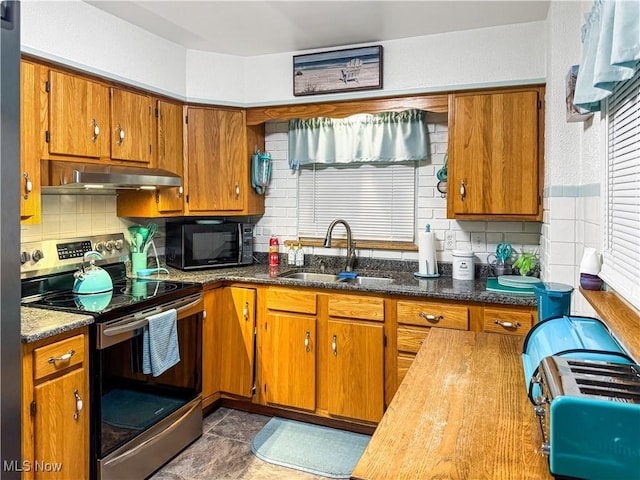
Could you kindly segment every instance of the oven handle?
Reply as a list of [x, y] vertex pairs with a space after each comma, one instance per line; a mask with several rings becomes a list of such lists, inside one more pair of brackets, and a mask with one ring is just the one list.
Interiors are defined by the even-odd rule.
[[[102, 332], [103, 335], [108, 336], [114, 336], [141, 328], [149, 324], [148, 323], [147, 316], [159, 313], [168, 310], [167, 305], [142, 312], [136, 313], [134, 317], [139, 317], [144, 315], [145, 318], [141, 318], [125, 324], [106, 328]], [[197, 299], [179, 307], [177, 311], [179, 317], [181, 312], [194, 306], [201, 302], [201, 297], [199, 294]]]
[[107, 336], [113, 336], [130, 331], [132, 331], [145, 326], [149, 323], [147, 319], [142, 319], [137, 321], [136, 321], [119, 326], [107, 328], [102, 333]]

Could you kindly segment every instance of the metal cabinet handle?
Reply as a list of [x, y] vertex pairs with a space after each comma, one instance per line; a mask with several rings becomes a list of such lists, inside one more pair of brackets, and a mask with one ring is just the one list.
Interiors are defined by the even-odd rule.
[[424, 312], [420, 312], [418, 315], [422, 318], [430, 322], [435, 323], [436, 323], [444, 319], [444, 316], [442, 315], [425, 314]]
[[54, 364], [59, 361], [64, 362], [70, 360], [73, 355], [75, 354], [75, 350], [70, 350], [70, 351], [65, 354], [64, 354], [59, 357], [49, 357], [48, 362], [48, 363], [53, 364]]
[[83, 408], [83, 403], [82, 399], [79, 394], [78, 389], [74, 390], [74, 396], [76, 401], [76, 405], [74, 414], [74, 418], [76, 421], [79, 417], [79, 413]]
[[461, 201], [464, 201], [466, 196], [466, 184], [465, 180], [461, 180], [460, 193], [461, 197]]
[[98, 124], [95, 119], [92, 119], [91, 126], [92, 126], [92, 130], [93, 136], [92, 134], [91, 140], [94, 144], [95, 143], [100, 133], [100, 129]]
[[183, 196], [184, 190], [182, 186], [181, 185], [178, 189], [177, 193], [177, 197], [180, 198]]
[[332, 351], [334, 356], [337, 356], [337, 335], [333, 335], [331, 347], [332, 347]]
[[33, 188], [33, 184], [29, 176], [28, 172], [23, 172], [23, 176], [25, 180], [25, 191], [24, 198], [25, 200], [29, 198], [29, 194], [31, 193]]
[[116, 142], [116, 143], [118, 146], [122, 145], [123, 142], [125, 138], [125, 132], [122, 126], [118, 123], [116, 126], [116, 130], [118, 135], [118, 139]]
[[304, 343], [306, 352], [310, 352], [310, 331], [306, 331], [306, 333]]
[[506, 329], [514, 329], [514, 330], [520, 327], [521, 326], [520, 322], [503, 322], [497, 319], [493, 322], [497, 325], [499, 325]]
[[235, 184], [235, 193], [236, 199], [239, 199], [240, 191], [239, 183], [237, 181]]
[[246, 302], [243, 309], [243, 314], [245, 321], [248, 321], [249, 319], [249, 302]]

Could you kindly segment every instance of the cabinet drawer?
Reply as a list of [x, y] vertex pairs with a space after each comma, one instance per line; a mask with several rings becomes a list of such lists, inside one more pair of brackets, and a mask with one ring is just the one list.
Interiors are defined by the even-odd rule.
[[336, 317], [377, 321], [384, 322], [384, 300], [381, 298], [358, 296], [342, 295], [329, 296], [328, 303], [328, 310], [329, 316]]
[[403, 354], [397, 356], [398, 380], [398, 386], [402, 382], [406, 375], [409, 369], [412, 364], [415, 357], [412, 355], [401, 355]]
[[398, 323], [402, 324], [418, 326], [438, 327], [465, 330], [469, 330], [469, 312], [468, 307], [464, 306], [446, 304], [434, 302], [423, 302], [399, 301], [397, 304], [397, 311]]
[[533, 313], [525, 311], [518, 311], [503, 309], [485, 308], [483, 314], [483, 332], [499, 333], [524, 336], [531, 329], [533, 322]]
[[84, 335], [78, 335], [52, 344], [37, 348], [33, 352], [33, 371], [35, 380], [45, 377], [54, 373], [60, 372], [83, 363], [85, 357], [84, 340]]
[[268, 309], [299, 313], [316, 314], [317, 309], [316, 304], [316, 294], [305, 290], [278, 288], [269, 288], [267, 291], [266, 301]]
[[417, 353], [421, 347], [428, 334], [428, 330], [423, 330], [403, 328], [397, 328], [397, 338], [398, 350], [404, 352]]

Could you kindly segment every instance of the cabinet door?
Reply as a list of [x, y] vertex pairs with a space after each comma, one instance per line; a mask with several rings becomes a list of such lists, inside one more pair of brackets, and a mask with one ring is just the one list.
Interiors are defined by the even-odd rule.
[[[86, 373], [84, 367], [72, 371], [62, 376], [44, 382], [34, 387], [34, 400], [36, 404], [36, 409], [34, 425], [34, 441], [35, 445], [34, 460], [43, 465], [49, 465], [54, 469], [60, 467], [59, 471], [48, 472], [44, 470], [35, 470], [35, 478], [58, 479], [87, 478], [88, 472], [88, 410], [89, 406], [86, 381]], [[75, 418], [77, 403], [76, 393], [83, 401], [83, 407]]]
[[48, 138], [50, 154], [54, 154], [96, 158], [109, 157], [109, 91], [107, 87], [101, 84], [68, 74], [52, 70], [49, 73], [49, 127]]
[[328, 412], [333, 415], [373, 422], [378, 422], [382, 417], [384, 410], [384, 333], [382, 324], [354, 322], [330, 319], [328, 323], [329, 336], [328, 341]]
[[526, 91], [452, 95], [449, 125], [448, 208], [450, 217], [469, 215], [500, 215], [506, 218], [536, 218], [540, 212], [539, 200], [541, 168], [539, 147], [541, 98], [537, 88]]
[[218, 392], [220, 383], [219, 376], [220, 372], [219, 365], [219, 348], [218, 346], [220, 341], [217, 329], [219, 325], [216, 313], [217, 299], [217, 294], [222, 290], [211, 290], [204, 293], [204, 306], [205, 314], [202, 329], [202, 396], [205, 401], [209, 397]]
[[282, 405], [313, 411], [316, 407], [316, 317], [308, 316], [269, 312], [267, 319], [265, 333], [264, 351], [265, 379], [265, 393], [267, 402]]
[[248, 397], [252, 396], [254, 384], [254, 372], [255, 332], [256, 322], [255, 313], [256, 291], [252, 289], [229, 287], [220, 291], [218, 311], [220, 323], [220, 367], [221, 371], [220, 388], [222, 392]]
[[21, 166], [19, 183], [20, 187], [20, 210], [22, 223], [39, 223], [41, 207], [40, 186], [40, 148], [42, 144], [43, 134], [40, 121], [40, 67], [33, 63], [22, 61], [21, 66]]
[[111, 159], [148, 163], [151, 159], [152, 148], [153, 116], [153, 106], [151, 97], [123, 90], [111, 88]]
[[186, 208], [190, 213], [205, 212], [225, 212], [242, 211], [244, 207], [248, 180], [247, 174], [248, 160], [245, 156], [246, 142], [244, 112], [202, 108], [188, 108], [188, 148], [187, 177], [188, 187]]
[[[183, 109], [182, 105], [163, 101], [157, 101], [157, 164], [158, 168], [173, 172], [184, 178], [183, 171]], [[182, 211], [183, 199], [183, 186], [158, 190], [158, 203], [157, 207], [159, 212], [177, 212]]]

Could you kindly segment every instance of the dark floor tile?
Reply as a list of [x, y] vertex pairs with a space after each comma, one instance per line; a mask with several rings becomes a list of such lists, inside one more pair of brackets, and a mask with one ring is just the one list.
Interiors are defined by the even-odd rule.
[[303, 471], [288, 468], [265, 462], [255, 456], [248, 461], [248, 467], [239, 478], [242, 480], [302, 480], [324, 480], [327, 478], [308, 473]]
[[[232, 478], [237, 478], [242, 475], [248, 466], [252, 454], [247, 443], [213, 435], [205, 434], [197, 441], [162, 469], [157, 475], [168, 473], [172, 473], [189, 480], [206, 480]], [[163, 478], [154, 476], [152, 480], [158, 480]]]
[[203, 432], [205, 433], [213, 426], [219, 422], [233, 410], [221, 407], [212, 412], [203, 418]]
[[227, 438], [249, 443], [253, 437], [258, 433], [271, 418], [267, 416], [257, 414], [253, 414], [236, 410], [229, 410], [221, 419], [210, 427], [206, 432]]
[[161, 470], [149, 478], [149, 479], [156, 480], [190, 480], [186, 477], [184, 477], [174, 473], [161, 469]]

